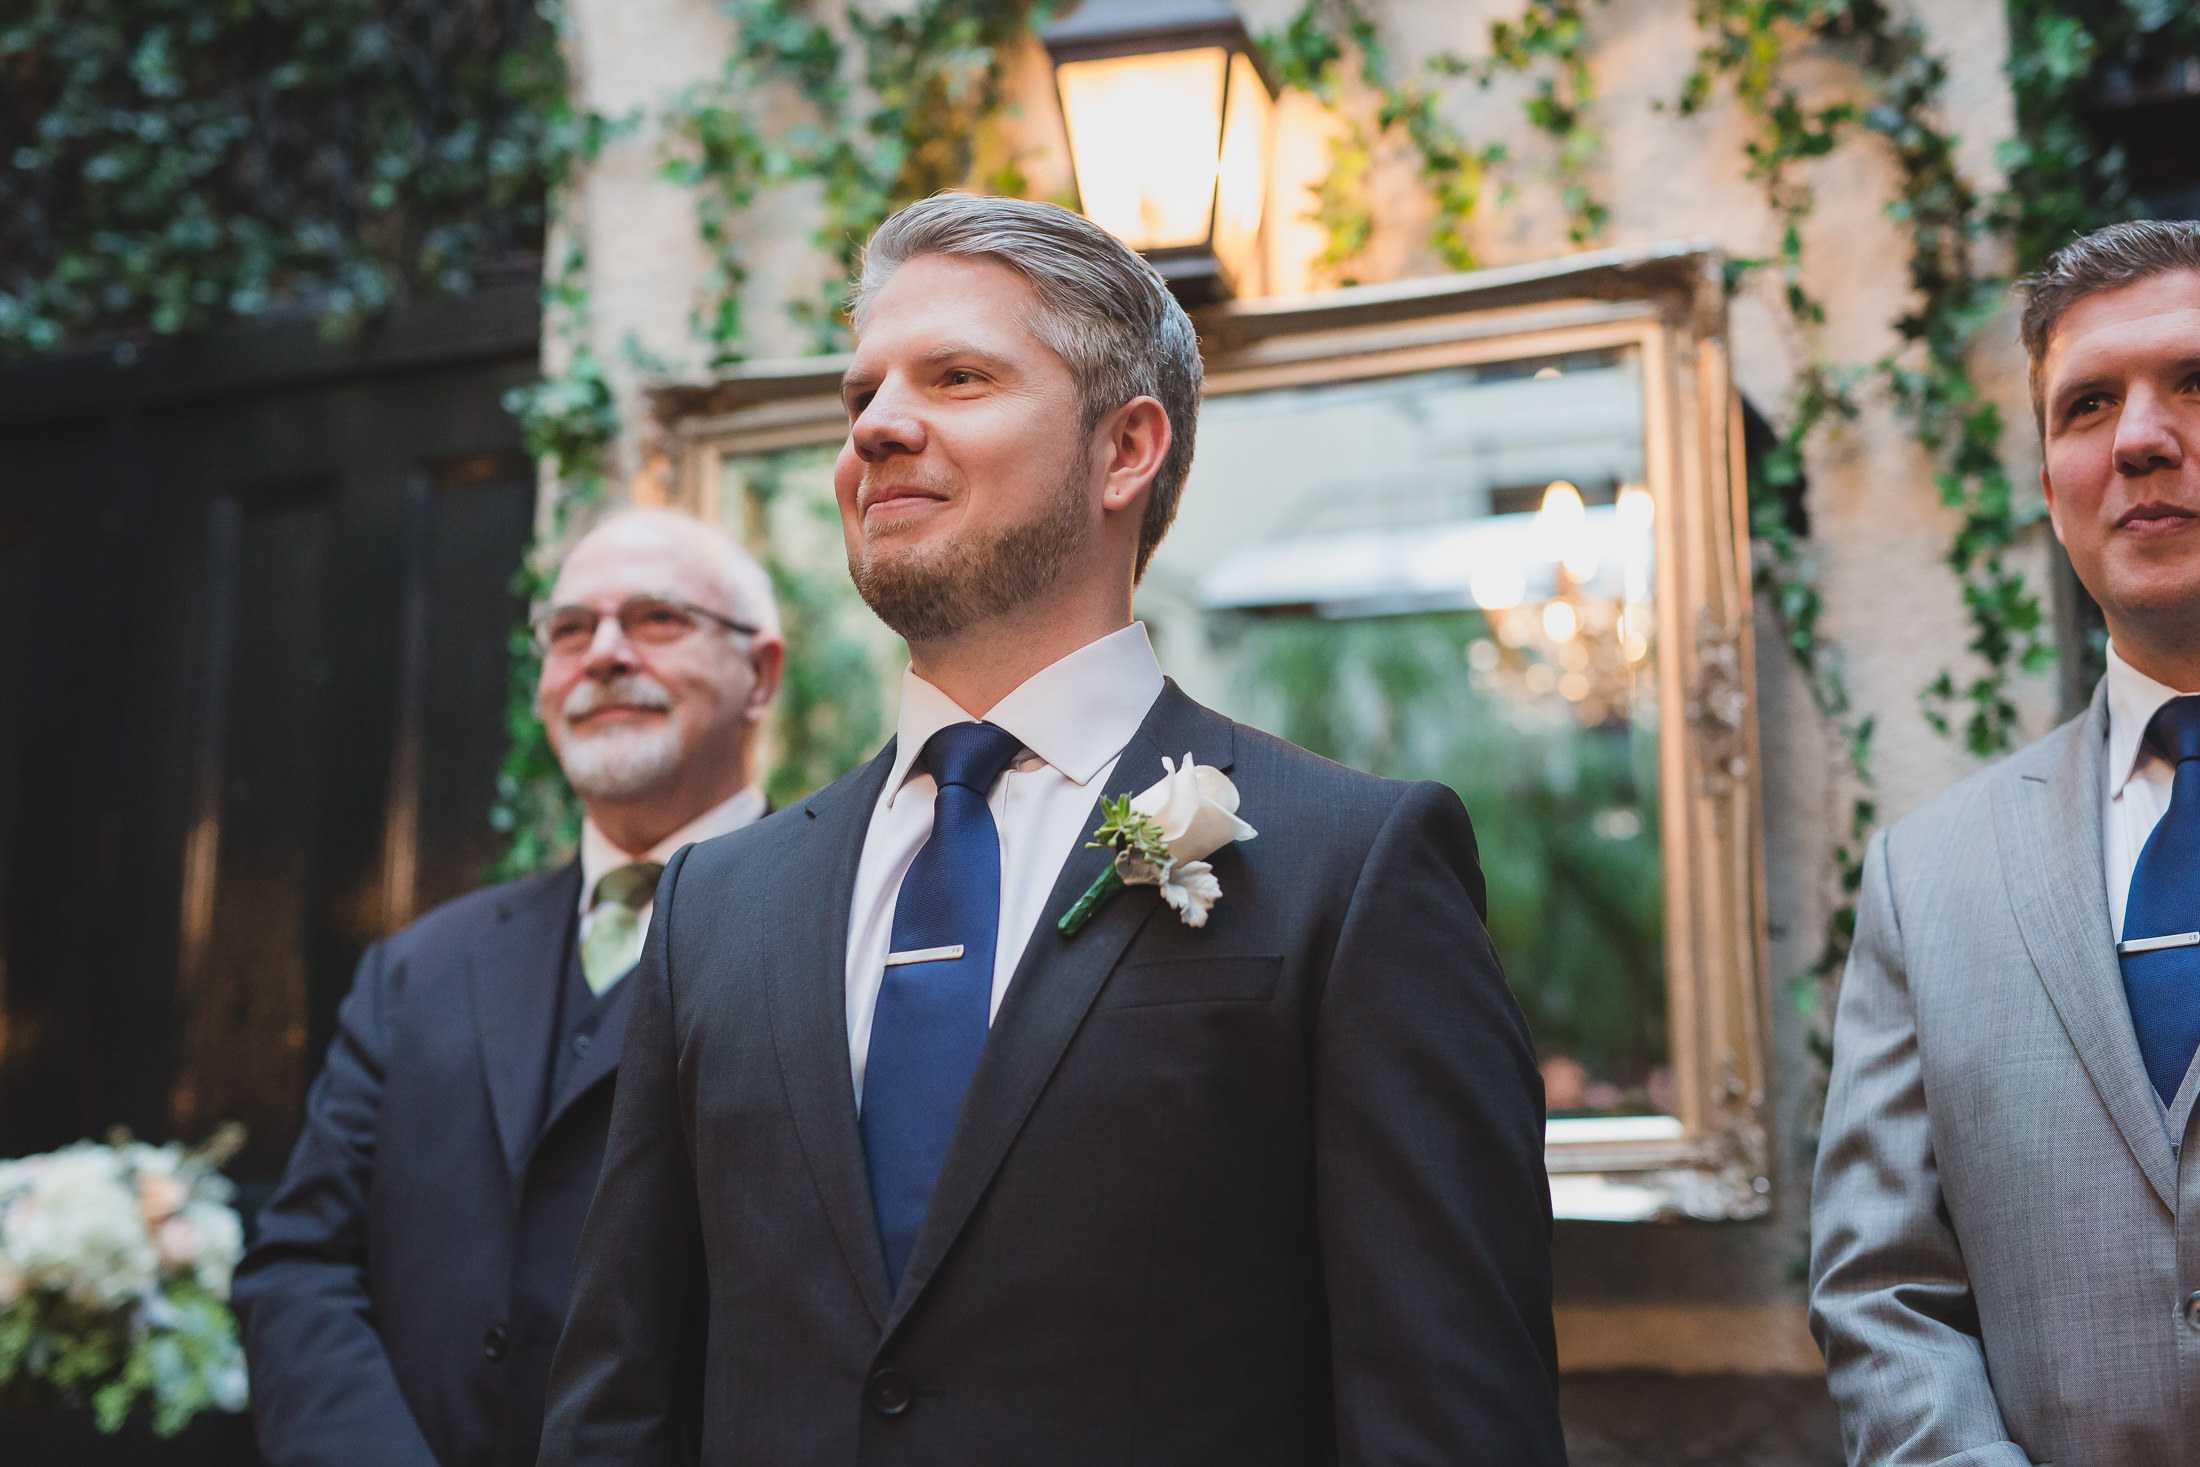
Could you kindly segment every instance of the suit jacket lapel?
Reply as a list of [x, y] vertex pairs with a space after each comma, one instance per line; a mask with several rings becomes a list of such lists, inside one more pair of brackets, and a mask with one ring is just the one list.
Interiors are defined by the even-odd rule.
[[895, 745], [891, 741], [869, 766], [802, 801], [808, 836], [775, 885], [789, 894], [819, 893], [821, 905], [786, 925], [777, 947], [767, 994], [773, 1041], [795, 1129], [836, 1238], [875, 1321], [884, 1322], [890, 1303], [884, 1257], [872, 1204], [855, 1103], [846, 1019], [846, 947], [855, 877], [872, 810], [893, 763]]
[[[957, 1127], [885, 1328], [890, 1335], [938, 1269], [989, 1184], [1108, 976], [1138, 932], [1163, 904], [1153, 892], [1136, 889], [1119, 894], [1072, 939], [1062, 938], [1055, 923], [1103, 870], [1109, 854], [1080, 845], [1070, 852], [1014, 974], [980, 1057]], [[1105, 782], [1104, 798], [1135, 792], [1163, 777], [1162, 758], [1195, 754], [1198, 761], [1227, 771], [1234, 762], [1234, 727], [1228, 720], [1200, 706], [1169, 681]], [[1099, 823], [1097, 798], [1087, 828]]]
[[511, 1174], [517, 1176], [538, 1132], [560, 981], [573, 936], [579, 896], [579, 863], [516, 888], [498, 910], [496, 923], [475, 942], [468, 956], [481, 1062], [501, 1145]]
[[632, 983], [622, 980], [610, 995], [587, 1051], [568, 1072], [563, 1086], [552, 1097], [548, 1114], [540, 1128], [540, 1134], [546, 1134], [555, 1127], [566, 1112], [593, 1087], [609, 1078], [616, 1070], [623, 1046], [624, 1032], [631, 1003]]
[[1994, 817], [2013, 907], [2029, 954], [2084, 1067], [2139, 1165], [2166, 1207], [2176, 1210], [2176, 1161], [2140, 1054], [2119, 969], [2106, 901], [2101, 806], [2105, 784], [2106, 701], [2098, 691], [2088, 715], [2055, 764], [1995, 782]]

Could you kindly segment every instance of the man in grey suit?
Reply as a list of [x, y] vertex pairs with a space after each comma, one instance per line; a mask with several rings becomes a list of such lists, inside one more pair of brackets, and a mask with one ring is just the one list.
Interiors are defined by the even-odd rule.
[[2023, 324], [2052, 525], [2111, 632], [2107, 674], [2085, 715], [1945, 793], [1874, 839], [1866, 859], [1858, 929], [1841, 996], [1813, 1210], [1812, 1311], [1852, 1463], [2146, 1467], [2200, 1461], [2200, 1159], [2188, 1145], [2200, 1068], [2200, 686], [2200, 223], [2144, 222], [2114, 226], [2070, 245], [2033, 280]]

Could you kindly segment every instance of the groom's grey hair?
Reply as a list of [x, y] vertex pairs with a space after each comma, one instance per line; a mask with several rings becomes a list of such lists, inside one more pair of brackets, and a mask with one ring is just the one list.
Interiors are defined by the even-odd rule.
[[851, 319], [859, 336], [875, 296], [900, 265], [924, 255], [988, 258], [1020, 275], [1040, 301], [1028, 325], [1066, 365], [1080, 393], [1082, 431], [1088, 436], [1109, 412], [1142, 395], [1159, 401], [1172, 429], [1172, 443], [1149, 488], [1134, 573], [1140, 577], [1175, 516], [1192, 457], [1203, 375], [1197, 336], [1190, 320], [1151, 265], [1107, 232], [1071, 210], [1050, 204], [946, 191], [906, 207], [883, 222], [867, 244], [851, 302]]

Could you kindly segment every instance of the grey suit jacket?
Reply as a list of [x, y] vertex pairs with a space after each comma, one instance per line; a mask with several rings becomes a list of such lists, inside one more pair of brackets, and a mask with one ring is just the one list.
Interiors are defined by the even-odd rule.
[[2116, 958], [2104, 886], [2101, 817], [2107, 711], [2100, 691], [2087, 714], [1943, 794], [1875, 839], [1866, 858], [1858, 928], [1837, 1010], [1833, 1067], [1813, 1202], [1812, 1325], [1825, 1352], [1851, 1463], [2149, 1467], [2192, 1462], [2200, 1451], [2200, 1329], [2187, 1322], [2183, 1303], [2200, 1284], [2200, 1165], [2174, 1145], [2137, 1048]]

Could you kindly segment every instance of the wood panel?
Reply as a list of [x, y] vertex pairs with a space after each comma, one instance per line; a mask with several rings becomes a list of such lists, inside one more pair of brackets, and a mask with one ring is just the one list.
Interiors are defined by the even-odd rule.
[[366, 945], [412, 916], [477, 884], [496, 844], [485, 821], [502, 752], [507, 641], [518, 610], [509, 588], [531, 526], [533, 480], [502, 394], [532, 375], [537, 341], [531, 290], [404, 312], [368, 341], [331, 348], [295, 326], [141, 349], [129, 364], [87, 359], [0, 370], [0, 745], [0, 1156], [47, 1148], [124, 1123], [145, 1136], [197, 1138], [232, 1117], [253, 1131], [238, 1171], [262, 1186], [281, 1168], [355, 964]]

